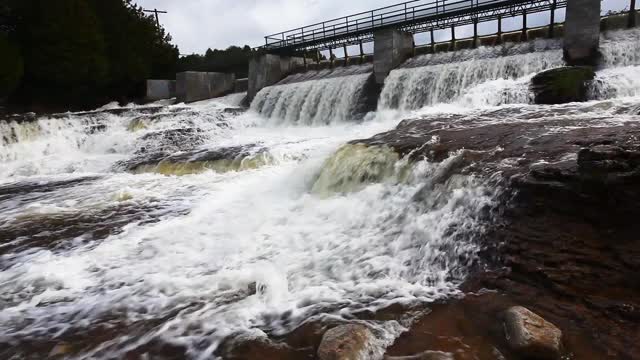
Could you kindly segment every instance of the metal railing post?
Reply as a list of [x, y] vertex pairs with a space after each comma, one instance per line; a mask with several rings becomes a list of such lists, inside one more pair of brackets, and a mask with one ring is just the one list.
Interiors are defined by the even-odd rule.
[[557, 0], [554, 0], [552, 6], [551, 5], [550, 19], [550, 23], [548, 35], [549, 38], [553, 38], [555, 34], [555, 12], [557, 5]]
[[528, 39], [527, 19], [527, 9], [523, 10], [523, 27], [522, 32], [521, 41], [527, 41]]
[[346, 42], [343, 46], [343, 49], [345, 58], [345, 62], [344, 66], [347, 66], [348, 64], [348, 60], [349, 58], [347, 49], [347, 45]]
[[478, 39], [478, 19], [476, 18], [474, 18], [473, 22], [474, 28], [474, 32], [473, 47], [475, 48], [477, 47]]
[[432, 27], [430, 30], [431, 48], [431, 52], [434, 53], [435, 53], [435, 45], [434, 30]]
[[455, 50], [456, 39], [455, 34], [455, 25], [452, 25], [451, 28], [451, 50]]
[[502, 42], [502, 15], [499, 15], [498, 18], [498, 27], [497, 40], [497, 44], [501, 44]]
[[636, 0], [631, 0], [629, 16], [628, 27], [631, 28], [635, 27], [636, 25]]

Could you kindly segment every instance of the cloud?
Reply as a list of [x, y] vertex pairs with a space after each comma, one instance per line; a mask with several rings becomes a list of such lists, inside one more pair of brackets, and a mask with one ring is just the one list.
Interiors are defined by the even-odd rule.
[[[263, 42], [264, 36], [270, 34], [363, 11], [396, 4], [401, 1], [385, 0], [134, 0], [138, 4], [146, 8], [166, 10], [169, 14], [161, 14], [161, 22], [172, 35], [176, 44], [180, 47], [181, 53], [203, 53], [209, 48], [223, 49], [232, 45], [241, 45], [260, 46]], [[603, 0], [603, 11], [622, 9], [629, 6], [629, 0]], [[548, 18], [548, 15], [540, 15], [540, 18]]]

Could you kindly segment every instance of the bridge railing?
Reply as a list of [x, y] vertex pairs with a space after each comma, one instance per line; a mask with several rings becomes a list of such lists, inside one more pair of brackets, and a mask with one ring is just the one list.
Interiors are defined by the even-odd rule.
[[382, 28], [413, 23], [417, 20], [440, 17], [455, 13], [467, 11], [471, 12], [480, 8], [523, 3], [531, 0], [422, 0], [414, 0], [398, 4], [327, 21], [266, 36], [264, 48], [269, 49], [274, 49], [316, 42], [338, 37], [371, 32]]

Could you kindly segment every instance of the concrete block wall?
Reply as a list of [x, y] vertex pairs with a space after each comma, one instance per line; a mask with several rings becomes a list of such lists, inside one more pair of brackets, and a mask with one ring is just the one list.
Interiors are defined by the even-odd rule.
[[209, 99], [222, 96], [233, 92], [235, 85], [235, 75], [231, 74], [204, 72], [183, 72], [176, 75], [176, 93], [177, 101], [186, 103]]
[[237, 79], [235, 82], [234, 93], [238, 93], [247, 92], [248, 90], [248, 78], [245, 78], [241, 79]]
[[598, 60], [600, 35], [601, 9], [601, 0], [570, 0], [567, 5], [564, 37], [564, 57], [568, 65], [596, 65]]
[[252, 59], [249, 63], [249, 67], [248, 90], [247, 99], [249, 103], [253, 100], [259, 91], [265, 87], [270, 86], [275, 84], [299, 68], [304, 67], [304, 59], [295, 57], [282, 57], [278, 55], [268, 54], [263, 54]]
[[156, 101], [160, 100], [169, 99], [176, 97], [176, 80], [147, 80], [146, 85], [146, 100], [151, 101]]
[[377, 84], [383, 84], [385, 79], [391, 71], [400, 65], [413, 55], [414, 41], [412, 34], [393, 29], [380, 30], [374, 34], [374, 71]]

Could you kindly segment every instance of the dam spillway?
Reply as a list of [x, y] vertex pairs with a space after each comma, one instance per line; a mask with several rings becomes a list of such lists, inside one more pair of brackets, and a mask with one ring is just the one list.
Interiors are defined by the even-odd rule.
[[[634, 271], [634, 251], [622, 247], [609, 258], [591, 258], [620, 243], [590, 243], [591, 231], [611, 212], [618, 217], [634, 209], [620, 197], [608, 209], [588, 195], [574, 218], [553, 227], [554, 238], [537, 216], [557, 209], [547, 205], [518, 225], [533, 234], [508, 233], [509, 238], [530, 240], [514, 245], [514, 274], [496, 290], [476, 289], [468, 294], [465, 282], [496, 260], [483, 257], [494, 245], [493, 223], [501, 220], [499, 209], [506, 188], [500, 174], [525, 182], [528, 173], [540, 176], [521, 188], [528, 191], [544, 183], [561, 184], [567, 165], [580, 161], [581, 172], [595, 168], [595, 175], [580, 179], [595, 187], [599, 171], [635, 166], [634, 154], [613, 141], [622, 133], [636, 135], [640, 100], [640, 39], [637, 29], [603, 34], [599, 42], [603, 57], [587, 103], [532, 105], [527, 80], [537, 72], [562, 65], [561, 49], [555, 40], [416, 57], [392, 71], [372, 103], [362, 93], [373, 76], [371, 65], [290, 75], [259, 92], [248, 110], [240, 106], [244, 93], [188, 105], [108, 106], [92, 112], [11, 116], [0, 122], [0, 204], [3, 220], [0, 224], [0, 355], [9, 358], [46, 358], [55, 349], [72, 359], [192, 359], [225, 358], [234, 340], [258, 346], [281, 341], [272, 347], [289, 356], [315, 357], [316, 334], [299, 336], [301, 330], [346, 322], [365, 324], [376, 337], [369, 345], [368, 359], [382, 359], [387, 349], [423, 317], [466, 295], [469, 302], [452, 319], [464, 329], [440, 335], [439, 351], [479, 357], [501, 344], [490, 342], [484, 326], [471, 340], [464, 336], [470, 314], [489, 312], [505, 299], [493, 294], [501, 290], [520, 300], [540, 294], [553, 317], [577, 343], [567, 343], [580, 359], [602, 359], [610, 353], [592, 345], [594, 328], [600, 342], [609, 338], [605, 328], [623, 323], [582, 312], [576, 315], [585, 325], [566, 314], [566, 304], [583, 309], [582, 297], [608, 311], [612, 303], [600, 298], [611, 295], [601, 288], [604, 275], [617, 294], [633, 296], [633, 288], [615, 276]], [[604, 232], [608, 241], [623, 239], [631, 223], [615, 223]], [[621, 358], [638, 344], [609, 341], [607, 350]], [[628, 174], [612, 181], [611, 194], [634, 195], [617, 189], [635, 179]], [[537, 246], [541, 238], [557, 239], [532, 248], [544, 255], [541, 263], [517, 246]], [[594, 266], [574, 278], [571, 267]], [[557, 197], [532, 193], [532, 199], [550, 201]], [[608, 166], [618, 153], [628, 161]], [[563, 257], [553, 257], [554, 245], [563, 247]], [[429, 334], [419, 329], [418, 346]], [[577, 292], [590, 283], [588, 297]], [[485, 295], [493, 301], [473, 305]]]

